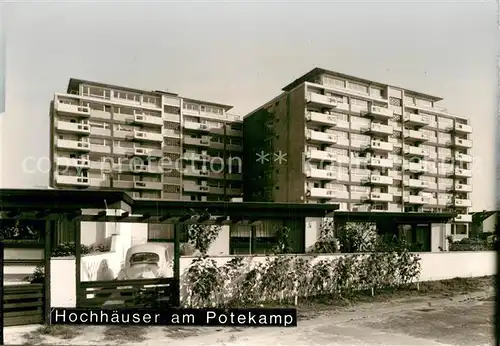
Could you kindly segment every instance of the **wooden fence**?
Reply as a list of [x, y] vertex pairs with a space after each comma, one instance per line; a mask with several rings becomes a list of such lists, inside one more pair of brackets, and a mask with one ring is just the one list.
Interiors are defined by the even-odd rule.
[[3, 310], [4, 326], [10, 326], [32, 324], [40, 324], [44, 322], [44, 284], [21, 284], [19, 285], [5, 285], [4, 290], [3, 303], [4, 301]]
[[78, 290], [77, 303], [77, 307], [87, 308], [104, 307], [159, 308], [172, 306], [176, 304], [178, 291], [173, 278], [163, 278], [159, 279], [135, 280], [91, 281], [81, 282]]

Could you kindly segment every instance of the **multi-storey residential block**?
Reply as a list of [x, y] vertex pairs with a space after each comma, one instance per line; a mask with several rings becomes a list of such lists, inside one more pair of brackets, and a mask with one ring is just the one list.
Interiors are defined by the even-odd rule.
[[453, 211], [459, 214], [453, 226], [453, 234], [466, 234], [472, 217], [467, 213], [471, 205], [471, 194], [472, 157], [470, 153], [472, 128], [466, 118], [451, 114], [437, 105], [440, 98], [402, 88], [316, 68], [283, 88], [283, 93], [246, 116], [244, 120], [245, 158], [245, 199], [252, 201], [323, 203], [338, 203], [343, 211], [440, 212]]
[[52, 169], [50, 178], [52, 188], [107, 188], [125, 190], [135, 198], [207, 201], [229, 200], [242, 195], [242, 121], [236, 116], [228, 114], [231, 106], [186, 98], [172, 93], [157, 91], [146, 91], [82, 80], [71, 79], [66, 93], [56, 94], [51, 104], [51, 136], [50, 146]]

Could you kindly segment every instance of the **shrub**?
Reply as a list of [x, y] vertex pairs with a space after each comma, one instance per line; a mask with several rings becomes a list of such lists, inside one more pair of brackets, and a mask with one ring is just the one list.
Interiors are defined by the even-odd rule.
[[[76, 247], [74, 242], [66, 242], [60, 244], [54, 248], [53, 247], [51, 256], [54, 257], [59, 257], [74, 256], [76, 252]], [[88, 254], [92, 252], [91, 247], [81, 244], [81, 254], [83, 255]]]
[[494, 250], [494, 244], [486, 239], [474, 238], [464, 238], [459, 241], [453, 241], [453, 239], [450, 235], [447, 239], [449, 244], [449, 250], [452, 251], [490, 251]]

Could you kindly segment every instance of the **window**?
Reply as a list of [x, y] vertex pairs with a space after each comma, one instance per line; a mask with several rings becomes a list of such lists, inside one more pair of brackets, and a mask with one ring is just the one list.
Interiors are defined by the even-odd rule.
[[370, 95], [374, 97], [381, 98], [382, 98], [383, 90], [378, 88], [372, 88], [374, 87], [370, 88]]
[[[175, 224], [170, 224], [164, 223], [160, 224], [156, 224], [150, 223], [152, 224], [148, 224], [148, 242], [174, 242], [174, 236]], [[188, 241], [188, 232], [187, 226], [181, 228], [180, 235], [180, 242], [182, 243]]]
[[368, 94], [368, 87], [365, 85], [360, 84], [351, 82], [348, 82], [347, 87], [352, 90], [358, 92], [366, 94]]
[[432, 107], [432, 101], [427, 100], [423, 99], [417, 99], [416, 102], [417, 105], [425, 107]]
[[105, 145], [106, 143], [107, 142], [103, 139], [99, 138], [90, 138], [90, 144], [101, 145]]
[[368, 107], [368, 102], [364, 100], [354, 99], [355, 98], [351, 99], [352, 106], [353, 105], [354, 105], [362, 107]]
[[143, 102], [146, 103], [152, 104], [154, 105], [158, 105], [159, 101], [160, 100], [156, 97], [147, 95], [144, 95], [143, 98]]
[[337, 78], [326, 76], [325, 76], [323, 80], [326, 85], [331, 85], [339, 87], [345, 88], [345, 81]]
[[184, 109], [198, 112], [200, 110], [200, 106], [196, 104], [190, 103], [183, 103], [183, 107]]

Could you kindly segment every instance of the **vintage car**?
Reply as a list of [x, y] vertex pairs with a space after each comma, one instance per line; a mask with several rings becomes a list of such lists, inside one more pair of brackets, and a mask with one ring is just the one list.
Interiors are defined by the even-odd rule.
[[[173, 277], [173, 264], [172, 257], [169, 252], [167, 247], [159, 244], [155, 244], [147, 243], [133, 246], [127, 251], [124, 264], [117, 276], [115, 280], [142, 280], [162, 278]], [[116, 291], [106, 297], [105, 306], [114, 305], [122, 305], [134, 294], [130, 291], [134, 288], [130, 286], [118, 286]], [[143, 285], [140, 291], [147, 291], [152, 288], [158, 288], [158, 285]], [[96, 294], [102, 297], [102, 294]]]
[[153, 279], [163, 277], [172, 277], [172, 265], [173, 267], [172, 257], [168, 250], [168, 248], [160, 244], [149, 243], [143, 244], [135, 245], [128, 249], [125, 259], [124, 265], [117, 276], [117, 280]]

